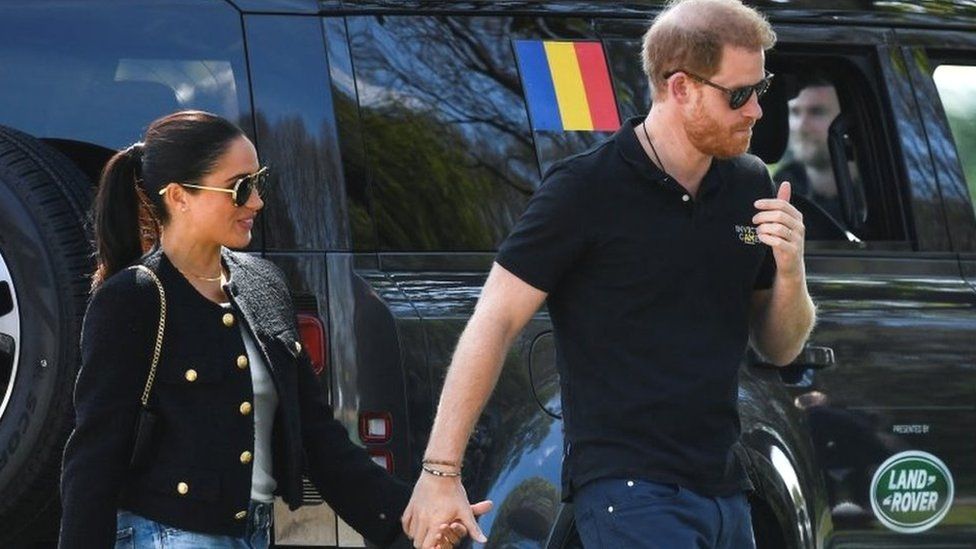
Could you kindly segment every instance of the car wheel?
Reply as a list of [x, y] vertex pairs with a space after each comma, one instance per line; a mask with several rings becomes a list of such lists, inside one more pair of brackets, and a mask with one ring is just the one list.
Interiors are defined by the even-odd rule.
[[79, 333], [89, 290], [89, 276], [93, 269], [92, 250], [86, 231], [86, 211], [91, 199], [91, 184], [66, 157], [38, 140], [15, 130], [0, 127], [0, 548], [23, 542], [28, 531], [32, 537], [55, 528], [58, 511], [57, 489], [63, 443], [72, 426], [72, 390], [79, 363]]

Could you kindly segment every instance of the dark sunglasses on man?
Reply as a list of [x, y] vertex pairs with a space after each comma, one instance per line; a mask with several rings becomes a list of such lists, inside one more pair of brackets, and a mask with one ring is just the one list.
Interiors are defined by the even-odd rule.
[[[268, 176], [268, 167], [263, 167], [254, 173], [243, 176], [236, 180], [232, 187], [226, 188], [196, 185], [185, 183], [176, 183], [184, 187], [196, 189], [216, 191], [230, 193], [235, 206], [240, 207], [247, 203], [253, 192], [257, 192], [260, 197]], [[163, 188], [159, 190], [159, 195], [164, 195], [169, 186]]]
[[764, 69], [765, 77], [758, 83], [751, 85], [730, 89], [717, 84], [705, 78], [688, 71], [681, 69], [667, 72], [664, 76], [666, 80], [676, 73], [681, 72], [693, 79], [724, 92], [729, 97], [729, 105], [732, 110], [738, 109], [745, 105], [749, 100], [754, 91], [759, 99], [767, 92], [771, 84], [774, 74]]

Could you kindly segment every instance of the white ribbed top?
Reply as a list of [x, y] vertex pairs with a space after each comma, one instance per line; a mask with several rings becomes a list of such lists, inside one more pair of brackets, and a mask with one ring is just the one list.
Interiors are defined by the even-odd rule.
[[263, 357], [244, 322], [239, 322], [240, 328], [248, 359], [254, 395], [253, 409], [254, 429], [255, 436], [250, 499], [267, 503], [273, 502], [273, 494], [277, 484], [272, 475], [273, 457], [271, 448], [274, 419], [278, 403], [278, 395]]

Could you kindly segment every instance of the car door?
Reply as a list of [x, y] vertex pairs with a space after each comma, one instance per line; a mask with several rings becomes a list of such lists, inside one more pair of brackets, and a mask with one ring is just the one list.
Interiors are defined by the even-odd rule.
[[[810, 290], [818, 306], [818, 323], [799, 362], [781, 372], [782, 382], [795, 396], [795, 406], [803, 411], [827, 490], [831, 529], [825, 540], [828, 546], [944, 546], [973, 540], [972, 509], [976, 416], [973, 359], [976, 352], [973, 291], [960, 274], [944, 197], [947, 192], [926, 142], [927, 109], [919, 110], [910, 79], [916, 51], [891, 45], [896, 34], [881, 28], [836, 28], [831, 31], [830, 46], [823, 46], [822, 28], [784, 25], [778, 28], [781, 53], [798, 61], [799, 93], [803, 91], [804, 74], [826, 73], [839, 97], [840, 112], [826, 135], [835, 180], [848, 205], [840, 222], [844, 239], [809, 237], [805, 251]], [[796, 127], [789, 139], [799, 139]]]
[[[938, 30], [899, 30], [898, 35], [904, 51], [916, 98], [928, 138], [934, 176], [938, 178], [953, 248], [958, 254], [963, 275], [976, 292], [976, 143], [976, 61], [976, 39], [971, 32], [952, 29]], [[976, 471], [972, 466], [973, 447], [960, 440], [958, 451], [969, 457], [970, 466], [961, 472], [956, 484], [956, 498], [960, 501], [972, 501], [976, 486]], [[970, 348], [960, 365], [969, 376], [956, 381], [963, 386], [976, 387], [976, 359]], [[968, 518], [960, 520], [960, 529], [968, 531], [967, 541], [976, 540], [976, 520], [970, 512]], [[976, 331], [976, 322], [970, 317], [969, 330], [971, 340]], [[970, 398], [967, 402], [972, 410], [974, 400]]]

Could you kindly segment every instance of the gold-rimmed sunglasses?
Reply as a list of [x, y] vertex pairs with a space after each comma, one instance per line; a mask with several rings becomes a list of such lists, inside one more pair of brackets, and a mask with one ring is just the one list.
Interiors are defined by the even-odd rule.
[[[197, 185], [185, 183], [175, 183], [184, 187], [196, 189], [222, 192], [231, 194], [232, 200], [235, 206], [239, 207], [246, 204], [255, 191], [260, 197], [268, 176], [268, 167], [262, 167], [258, 171], [241, 177], [236, 180], [233, 186], [226, 188]], [[159, 190], [159, 195], [164, 195], [169, 187], [168, 186]]]

